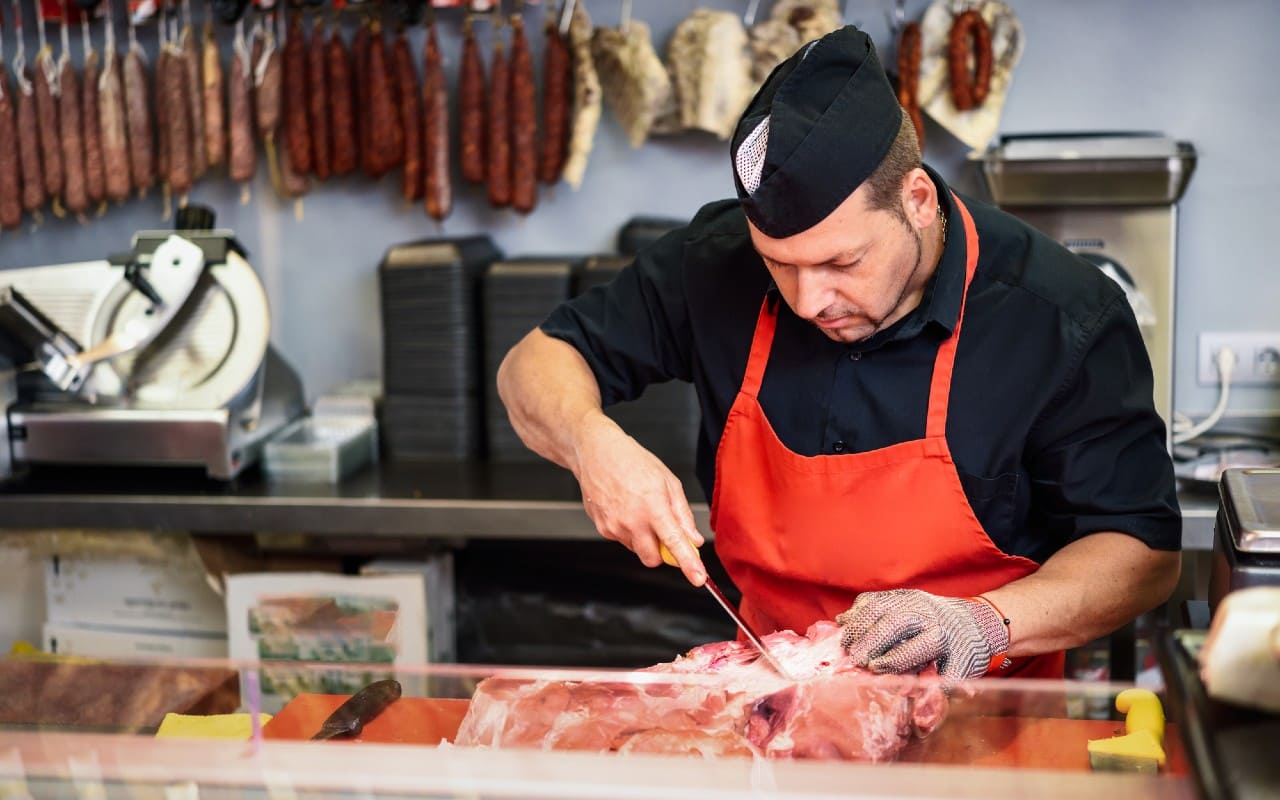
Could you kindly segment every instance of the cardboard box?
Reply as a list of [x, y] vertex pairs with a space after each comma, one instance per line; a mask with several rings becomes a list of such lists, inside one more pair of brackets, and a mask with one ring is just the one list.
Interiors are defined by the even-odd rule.
[[[427, 656], [424, 581], [420, 574], [353, 576], [319, 573], [251, 573], [226, 576], [226, 600], [230, 658], [260, 662], [261, 709], [273, 714], [300, 692], [351, 694], [374, 680], [394, 676], [402, 682], [407, 695], [421, 694], [426, 683], [411, 674], [396, 674], [397, 668], [423, 665]], [[242, 673], [242, 697], [253, 691]], [[315, 664], [333, 664], [333, 669], [315, 669]]]
[[102, 658], [136, 659], [175, 658], [226, 658], [228, 653], [228, 641], [225, 635], [169, 633], [150, 630], [103, 628], [47, 623], [43, 629], [43, 648], [51, 653]]
[[207, 574], [197, 559], [162, 561], [128, 556], [84, 555], [47, 557], [45, 575], [46, 616], [47, 622], [80, 626], [153, 630], [168, 633], [174, 632], [220, 634], [225, 638], [227, 627], [224, 601], [209, 583]]
[[420, 560], [402, 560], [386, 559], [367, 562], [360, 570], [361, 575], [419, 574], [423, 578], [426, 601], [425, 613], [427, 646], [427, 662], [432, 663], [452, 663], [457, 661], [455, 584], [452, 552], [441, 552]]

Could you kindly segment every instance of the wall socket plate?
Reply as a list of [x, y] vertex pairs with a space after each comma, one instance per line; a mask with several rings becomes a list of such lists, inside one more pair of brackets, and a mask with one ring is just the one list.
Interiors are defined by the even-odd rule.
[[1220, 384], [1216, 355], [1224, 346], [1232, 349], [1238, 358], [1232, 374], [1231, 385], [1254, 386], [1280, 385], [1280, 331], [1270, 332], [1226, 332], [1204, 333], [1199, 334], [1197, 380], [1199, 385], [1215, 386]]

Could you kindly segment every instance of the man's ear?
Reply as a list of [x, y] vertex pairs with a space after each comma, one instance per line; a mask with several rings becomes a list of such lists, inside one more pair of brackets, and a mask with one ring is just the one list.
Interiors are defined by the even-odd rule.
[[926, 229], [937, 217], [938, 200], [937, 189], [933, 182], [922, 168], [915, 168], [904, 177], [902, 201], [904, 212], [909, 222], [918, 230]]

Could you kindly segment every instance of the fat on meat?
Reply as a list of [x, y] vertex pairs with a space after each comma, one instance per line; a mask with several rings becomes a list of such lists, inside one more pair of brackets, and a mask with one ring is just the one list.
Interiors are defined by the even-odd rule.
[[843, 25], [843, 13], [836, 0], [776, 0], [771, 7], [769, 18], [754, 25], [749, 32], [753, 82], [757, 87], [763, 83], [774, 68], [795, 53], [800, 45], [820, 38]]
[[[754, 93], [748, 36], [738, 13], [700, 8], [680, 22], [667, 43], [667, 63], [678, 101], [678, 124], [680, 129], [707, 131], [724, 140], [730, 139], [740, 116]], [[656, 126], [658, 132], [667, 132], [673, 128], [673, 120], [663, 119]]]
[[562, 170], [562, 178], [575, 190], [580, 188], [586, 170], [602, 111], [602, 89], [591, 51], [592, 25], [583, 3], [575, 3], [570, 22], [569, 39], [573, 73], [573, 106], [566, 157]]
[[626, 134], [632, 147], [643, 145], [656, 121], [674, 107], [675, 101], [670, 76], [652, 45], [650, 30], [644, 22], [632, 19], [622, 28], [597, 27], [592, 34], [591, 51], [599, 75], [604, 97]]
[[[817, 622], [802, 636], [786, 630], [763, 638], [796, 681], [779, 676], [744, 642], [718, 642], [698, 647], [674, 661], [642, 670], [643, 680], [607, 682], [518, 680], [495, 676], [479, 684], [455, 740], [457, 745], [606, 752], [633, 752], [710, 757], [733, 756], [840, 759], [873, 762], [892, 761], [914, 736], [926, 736], [942, 722], [948, 703], [936, 676], [881, 676], [853, 666], [840, 645], [840, 627], [832, 622]], [[664, 682], [660, 675], [680, 676]]]

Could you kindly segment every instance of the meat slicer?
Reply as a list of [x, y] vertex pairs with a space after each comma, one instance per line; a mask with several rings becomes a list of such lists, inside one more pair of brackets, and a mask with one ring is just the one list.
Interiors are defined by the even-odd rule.
[[264, 287], [231, 232], [213, 229], [213, 214], [193, 206], [180, 214], [176, 231], [140, 232], [134, 236], [130, 253], [104, 260], [0, 270], [0, 400], [6, 412], [0, 426], [0, 480], [24, 465], [53, 464], [203, 467], [211, 478], [231, 479], [257, 459], [266, 440], [305, 411], [300, 378], [269, 344], [270, 315]]

